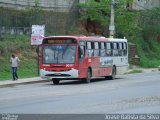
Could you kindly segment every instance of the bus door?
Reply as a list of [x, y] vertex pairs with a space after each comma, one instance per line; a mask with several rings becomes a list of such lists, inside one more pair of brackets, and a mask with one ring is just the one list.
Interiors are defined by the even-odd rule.
[[87, 59], [85, 59], [86, 48], [85, 50], [86, 46], [85, 48], [85, 42], [84, 41], [80, 41], [78, 48], [78, 57], [79, 71], [79, 77], [82, 78], [86, 77], [86, 73], [85, 75], [87, 66], [88, 63]]

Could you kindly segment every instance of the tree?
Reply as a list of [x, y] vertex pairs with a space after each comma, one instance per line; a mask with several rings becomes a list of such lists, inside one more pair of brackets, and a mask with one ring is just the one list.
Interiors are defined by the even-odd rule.
[[103, 34], [103, 30], [104, 31], [106, 30], [106, 26], [110, 25], [109, 24], [110, 8], [110, 2], [112, 1], [108, 0], [90, 0], [90, 1], [79, 5], [79, 8], [81, 12], [80, 12], [81, 14], [80, 19], [84, 21], [86, 21], [85, 27], [87, 31], [88, 32], [96, 34]]
[[160, 42], [160, 8], [152, 8], [154, 9], [142, 11], [140, 17], [141, 15], [140, 27], [141, 25], [142, 30], [142, 34], [143, 38], [147, 41], [154, 40], [156, 40]]
[[[103, 35], [108, 36], [109, 32], [108, 31], [110, 20], [111, 2], [111, 0], [99, 0], [98, 2], [94, 0], [90, 0], [89, 2], [85, 3], [79, 5], [80, 9], [83, 11], [80, 17], [81, 19], [87, 21], [86, 29], [90, 24], [92, 25], [92, 26], [96, 24], [99, 24], [101, 33]], [[129, 6], [132, 2], [132, 0], [116, 0], [115, 9], [115, 23], [116, 33], [116, 37], [125, 37], [123, 36], [130, 37], [134, 37], [136, 33], [137, 29], [139, 29], [139, 26], [138, 28], [136, 19], [139, 13], [131, 11], [129, 8]], [[95, 23], [93, 25], [90, 23]], [[94, 32], [93, 29], [92, 32]], [[91, 28], [90, 26], [89, 28]], [[92, 28], [94, 28], [93, 26]]]

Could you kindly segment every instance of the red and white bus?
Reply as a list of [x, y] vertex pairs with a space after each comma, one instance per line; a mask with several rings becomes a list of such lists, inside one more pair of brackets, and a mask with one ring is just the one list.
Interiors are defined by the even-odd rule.
[[96, 37], [76, 36], [50, 36], [44, 38], [40, 48], [40, 76], [43, 78], [50, 79], [52, 80], [54, 84], [58, 84], [60, 80], [78, 79], [83, 80], [87, 83], [89, 83], [90, 82], [92, 78], [100, 77], [104, 77], [108, 79], [115, 79], [115, 75], [118, 73], [124, 73], [128, 66], [128, 51], [127, 40], [125, 39], [113, 39], [102, 37]]

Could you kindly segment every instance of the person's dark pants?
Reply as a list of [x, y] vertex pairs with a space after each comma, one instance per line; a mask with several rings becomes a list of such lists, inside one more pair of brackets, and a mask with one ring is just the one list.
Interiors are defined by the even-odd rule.
[[12, 67], [12, 72], [13, 80], [19, 79], [18, 78], [17, 71], [17, 67]]

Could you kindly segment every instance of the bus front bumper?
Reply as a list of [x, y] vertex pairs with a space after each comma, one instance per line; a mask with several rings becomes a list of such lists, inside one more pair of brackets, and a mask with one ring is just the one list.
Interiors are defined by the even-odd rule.
[[62, 72], [64, 71], [58, 72], [48, 71], [44, 69], [41, 69], [40, 72], [40, 77], [48, 79], [57, 78], [78, 78], [78, 70], [74, 69], [72, 69], [68, 71]]

